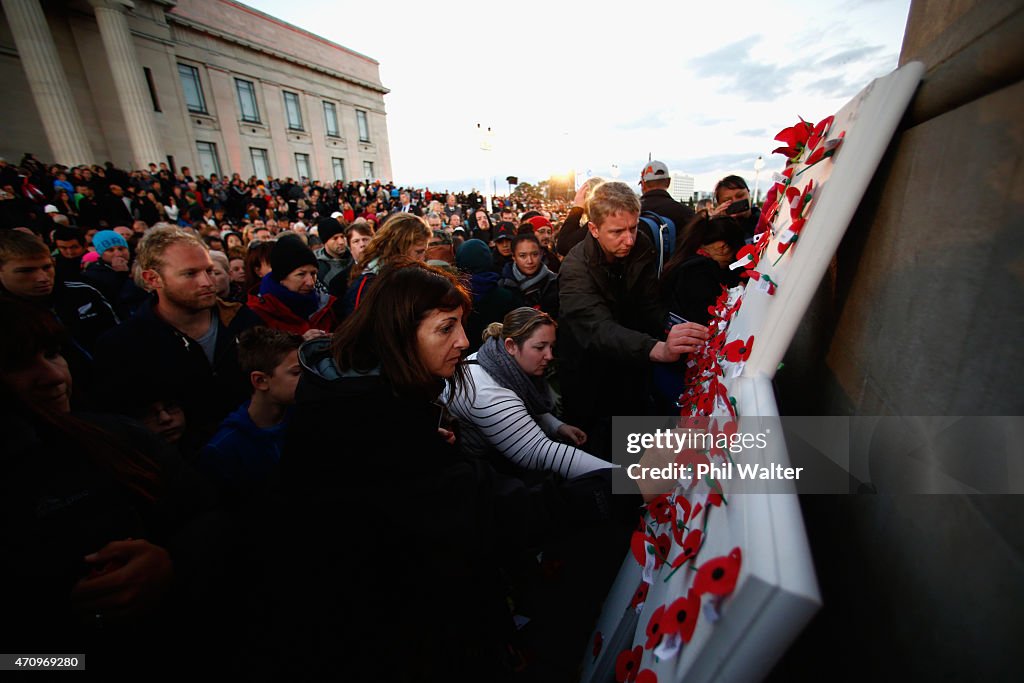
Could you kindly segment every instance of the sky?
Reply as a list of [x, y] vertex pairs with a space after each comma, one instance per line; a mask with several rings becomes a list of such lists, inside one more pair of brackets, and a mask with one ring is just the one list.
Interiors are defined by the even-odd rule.
[[589, 175], [635, 182], [649, 156], [695, 178], [695, 189], [710, 191], [719, 178], [735, 173], [753, 181], [755, 158], [764, 157], [760, 186], [784, 165], [773, 136], [802, 117], [812, 123], [834, 113], [874, 79], [895, 70], [911, 0], [736, 2], [621, 3], [617, 4], [523, 0], [499, 5], [455, 0], [375, 9], [362, 2], [310, 0], [246, 0], [246, 4], [377, 60], [383, 85], [391, 91], [385, 98], [394, 182], [437, 190], [482, 188], [488, 178], [502, 194], [509, 174], [530, 183], [575, 170], [579, 183]]

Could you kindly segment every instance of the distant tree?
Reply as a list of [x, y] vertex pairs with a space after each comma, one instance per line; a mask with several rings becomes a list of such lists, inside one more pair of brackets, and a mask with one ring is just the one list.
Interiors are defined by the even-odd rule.
[[528, 205], [540, 201], [544, 198], [544, 194], [538, 185], [536, 186], [526, 182], [521, 182], [515, 188], [511, 196], [515, 200]]

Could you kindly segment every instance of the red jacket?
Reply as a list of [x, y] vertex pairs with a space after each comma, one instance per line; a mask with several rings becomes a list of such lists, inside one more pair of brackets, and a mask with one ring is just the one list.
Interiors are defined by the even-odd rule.
[[303, 319], [272, 294], [260, 294], [250, 293], [246, 305], [263, 320], [269, 327], [301, 335], [311, 329], [318, 329], [328, 332], [333, 332], [339, 321], [336, 317], [333, 308], [337, 297], [329, 296], [325, 304], [308, 319]]

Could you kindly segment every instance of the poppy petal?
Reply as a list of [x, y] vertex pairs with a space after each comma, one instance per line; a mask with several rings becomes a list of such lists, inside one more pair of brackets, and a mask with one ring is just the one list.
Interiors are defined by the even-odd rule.
[[706, 593], [720, 596], [729, 594], [734, 590], [741, 566], [741, 552], [737, 546], [727, 555], [714, 558], [706, 562], [700, 566], [693, 584], [693, 589], [698, 595]]

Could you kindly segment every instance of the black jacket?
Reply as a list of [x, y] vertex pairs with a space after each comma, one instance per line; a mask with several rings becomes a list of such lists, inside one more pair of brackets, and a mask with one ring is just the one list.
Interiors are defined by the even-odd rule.
[[245, 306], [219, 301], [216, 309], [218, 330], [212, 367], [198, 343], [159, 318], [155, 312], [156, 296], [152, 295], [139, 308], [134, 317], [102, 335], [97, 342], [94, 356], [97, 376], [102, 379], [102, 402], [109, 409], [124, 414], [134, 415], [149, 402], [171, 398], [179, 400], [186, 413], [186, 432], [183, 440], [188, 446], [202, 446], [216, 430], [220, 422], [250, 394], [250, 385], [237, 364], [237, 337], [244, 330], [263, 323]]
[[647, 410], [647, 378], [650, 368], [649, 353], [664, 333], [665, 314], [658, 297], [657, 266], [653, 247], [644, 233], [638, 230], [636, 243], [628, 256], [612, 264], [607, 263], [597, 241], [589, 234], [573, 248], [563, 262], [559, 275], [560, 311], [559, 324], [560, 368], [566, 421], [575, 424], [614, 415], [644, 415]]
[[513, 263], [508, 263], [502, 273], [502, 278], [499, 282], [500, 286], [510, 290], [522, 300], [521, 306], [528, 306], [543, 311], [557, 320], [559, 311], [559, 294], [558, 277], [555, 273], [548, 271], [548, 276], [524, 290], [513, 275]]
[[120, 300], [122, 290], [129, 278], [129, 271], [116, 271], [109, 265], [101, 260], [88, 265], [76, 279], [93, 287], [113, 306], [117, 306]]
[[662, 299], [668, 311], [674, 312], [691, 322], [707, 325], [711, 318], [708, 308], [712, 306], [722, 292], [722, 287], [731, 288], [741, 283], [740, 277], [733, 271], [728, 268], [722, 268], [714, 260], [702, 255], [694, 255], [673, 269], [663, 274], [662, 285]]
[[[427, 397], [402, 396], [375, 370], [367, 374], [341, 373], [330, 356], [330, 341], [320, 340], [305, 343], [299, 352], [303, 369], [280, 469], [293, 544], [302, 552], [278, 551], [292, 560], [282, 584], [294, 589], [279, 602], [292, 610], [279, 622], [286, 627], [280, 645], [299, 654], [285, 659], [309, 668], [300, 677], [337, 670], [337, 662], [343, 661], [346, 676], [355, 680], [505, 680], [509, 676], [507, 647], [513, 632], [498, 567], [505, 559], [536, 545], [557, 518], [566, 518], [564, 501], [550, 481], [529, 489], [518, 479], [500, 476], [484, 461], [463, 457], [437, 435], [439, 410]], [[342, 419], [345, 433], [328, 438]]]
[[99, 291], [88, 284], [80, 282], [64, 282], [56, 281], [50, 300], [51, 306], [57, 316], [67, 329], [74, 342], [87, 352], [91, 354], [100, 335], [116, 326], [119, 320], [111, 305]]
[[[112, 194], [106, 194], [99, 202], [99, 206], [100, 218], [106, 221], [109, 227], [124, 226], [130, 227], [134, 219], [130, 210], [125, 204], [122, 197], [118, 197]], [[88, 226], [91, 227], [100, 227], [98, 226]]]

